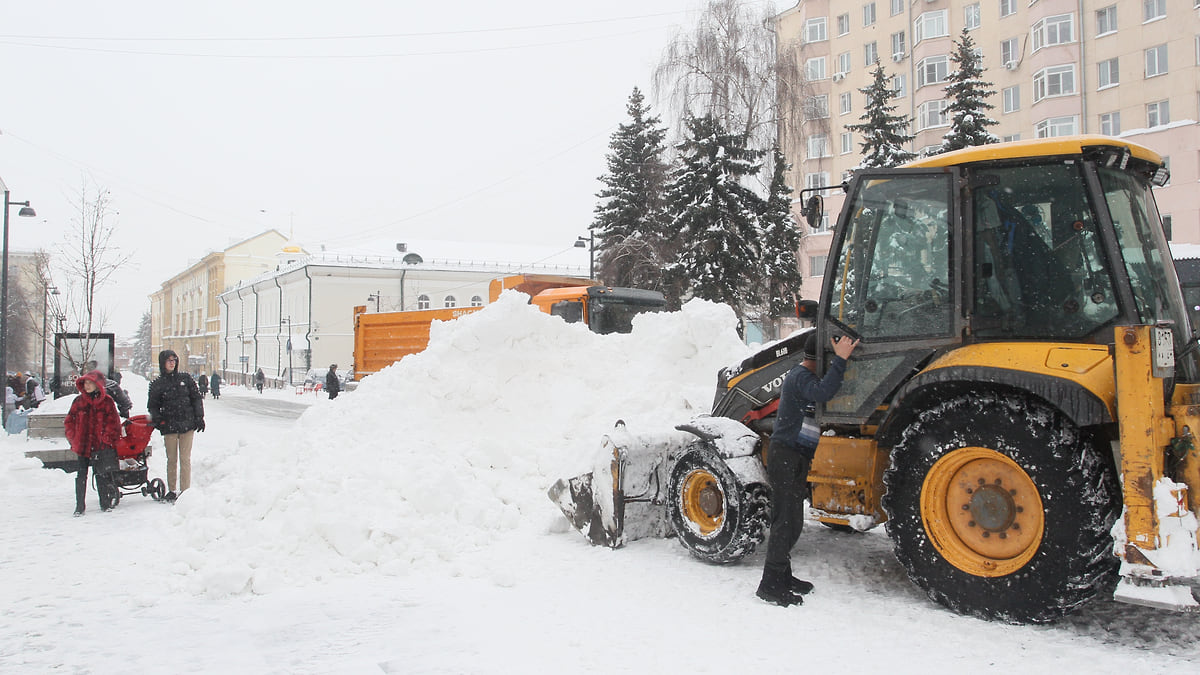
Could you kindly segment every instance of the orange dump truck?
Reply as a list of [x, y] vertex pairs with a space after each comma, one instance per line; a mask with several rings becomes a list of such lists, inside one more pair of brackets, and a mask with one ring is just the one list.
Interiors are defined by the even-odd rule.
[[[590, 279], [555, 275], [513, 275], [491, 280], [489, 292], [490, 302], [496, 301], [504, 290], [513, 289], [530, 295], [532, 303], [547, 313], [561, 317], [568, 322], [584, 322], [593, 332], [602, 333], [630, 333], [632, 317], [641, 312], [662, 310], [666, 301], [660, 292], [640, 289], [600, 286]], [[354, 311], [354, 378], [359, 380], [392, 364], [407, 355], [423, 351], [428, 345], [431, 323], [435, 321], [450, 321], [483, 308], [467, 307], [376, 313], [368, 313], [365, 306], [355, 306]]]

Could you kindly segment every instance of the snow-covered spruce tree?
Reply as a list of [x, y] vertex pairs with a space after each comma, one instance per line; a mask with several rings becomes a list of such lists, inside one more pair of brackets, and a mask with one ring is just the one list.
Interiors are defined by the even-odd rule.
[[740, 320], [744, 320], [748, 306], [759, 304], [755, 293], [762, 288], [760, 257], [760, 216], [765, 210], [764, 200], [743, 183], [760, 171], [763, 152], [747, 148], [747, 135], [730, 133], [711, 115], [687, 118], [687, 137], [676, 146], [679, 153], [678, 164], [672, 172], [665, 196], [668, 238], [675, 254], [666, 269], [670, 284], [667, 294], [672, 306], [683, 299], [696, 297], [729, 304]]
[[773, 317], [793, 316], [796, 308], [795, 302], [802, 283], [796, 257], [801, 235], [791, 211], [791, 189], [786, 182], [786, 173], [789, 167], [782, 152], [777, 147], [774, 151], [774, 168], [768, 196], [761, 219], [762, 235], [761, 265], [765, 287], [762, 293], [769, 315]]
[[599, 200], [595, 208], [595, 218], [590, 228], [594, 236], [598, 276], [606, 285], [662, 289], [662, 225], [661, 198], [667, 167], [662, 158], [666, 128], [660, 126], [659, 116], [650, 116], [642, 94], [635, 86], [626, 105], [630, 121], [620, 125], [611, 138], [607, 158], [607, 173], [598, 179], [606, 186], [596, 195]]
[[864, 123], [845, 126], [848, 130], [861, 134], [863, 138], [861, 145], [864, 158], [859, 168], [888, 168], [898, 166], [914, 158], [916, 154], [904, 148], [914, 137], [906, 133], [910, 122], [909, 117], [895, 114], [897, 107], [893, 102], [895, 94], [881, 65], [877, 63], [874, 71], [872, 84], [858, 90], [866, 96], [865, 111], [860, 118]]
[[946, 112], [951, 118], [951, 130], [944, 135], [940, 153], [981, 145], [997, 143], [1001, 140], [987, 129], [997, 124], [996, 120], [989, 117], [986, 112], [995, 108], [986, 100], [996, 94], [991, 83], [981, 80], [983, 70], [981, 57], [975, 50], [975, 45], [968, 31], [964, 28], [949, 59], [959, 67], [949, 75], [949, 83], [945, 88], [949, 102]]

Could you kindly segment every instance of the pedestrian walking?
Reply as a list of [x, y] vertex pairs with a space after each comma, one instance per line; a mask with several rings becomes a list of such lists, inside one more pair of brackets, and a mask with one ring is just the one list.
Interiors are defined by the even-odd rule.
[[265, 381], [265, 376], [260, 366], [257, 370], [254, 376], [254, 380], [256, 388], [260, 394], [263, 392]]
[[213, 398], [216, 399], [220, 399], [220, 387], [222, 380], [218, 372], [214, 372], [209, 379], [209, 384]]
[[174, 501], [177, 496], [176, 489], [181, 493], [190, 487], [191, 455], [194, 433], [205, 430], [203, 402], [196, 382], [189, 374], [178, 371], [178, 355], [169, 349], [159, 353], [160, 375], [149, 385], [147, 406], [153, 425], [163, 436], [167, 457], [167, 501]]
[[341, 387], [339, 379], [336, 372], [337, 364], [331, 364], [330, 368], [326, 376], [326, 390], [328, 393], [329, 399], [335, 399], [340, 392]]
[[64, 419], [64, 432], [71, 449], [78, 457], [75, 491], [76, 497], [75, 517], [84, 515], [88, 473], [93, 455], [102, 449], [116, 449], [116, 444], [121, 435], [121, 423], [116, 404], [105, 390], [106, 378], [98, 371], [92, 371], [79, 378], [76, 382], [78, 393]]
[[201, 372], [197, 380], [197, 382], [199, 391], [202, 397], [207, 396], [209, 387], [209, 379], [207, 375]]

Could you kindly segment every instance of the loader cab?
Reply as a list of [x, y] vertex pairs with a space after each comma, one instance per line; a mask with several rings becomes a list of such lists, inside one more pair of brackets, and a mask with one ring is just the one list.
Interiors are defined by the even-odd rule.
[[1192, 381], [1197, 376], [1189, 322], [1150, 188], [1162, 161], [1148, 150], [1110, 138], [1072, 137], [978, 147], [925, 159], [901, 169], [860, 171], [850, 182], [828, 261], [820, 320], [823, 336], [845, 333], [862, 337], [862, 344], [848, 366], [842, 390], [821, 411], [822, 422], [864, 424], [878, 421], [895, 390], [936, 356], [968, 343], [1040, 341], [1109, 344], [1114, 325], [1169, 323], [1175, 330], [1176, 354], [1192, 354], [1178, 363], [1182, 376]]
[[632, 333], [632, 318], [640, 313], [661, 311], [665, 306], [665, 298], [661, 292], [641, 289], [618, 287], [591, 286], [548, 289], [534, 296], [531, 301], [545, 312], [561, 318], [569, 323], [585, 322], [591, 331], [599, 334], [622, 333]]

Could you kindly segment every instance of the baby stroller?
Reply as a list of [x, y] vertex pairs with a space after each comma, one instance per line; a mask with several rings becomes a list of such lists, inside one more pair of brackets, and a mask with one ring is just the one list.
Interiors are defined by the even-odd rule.
[[159, 477], [148, 481], [147, 459], [151, 453], [148, 446], [153, 429], [148, 415], [135, 415], [123, 423], [123, 435], [118, 440], [116, 448], [100, 450], [93, 458], [94, 482], [102, 509], [107, 510], [116, 506], [123, 495], [138, 494], [151, 497], [157, 501], [163, 500], [167, 492], [165, 483]]

